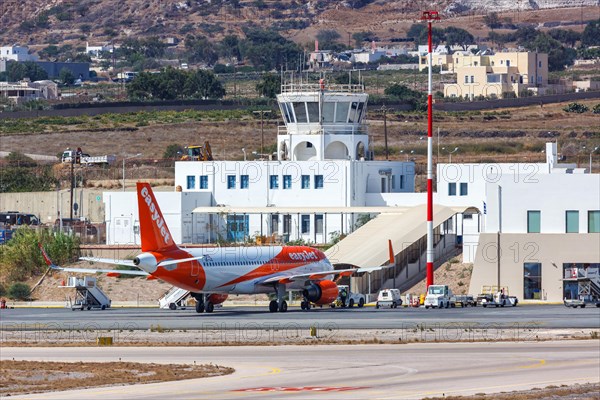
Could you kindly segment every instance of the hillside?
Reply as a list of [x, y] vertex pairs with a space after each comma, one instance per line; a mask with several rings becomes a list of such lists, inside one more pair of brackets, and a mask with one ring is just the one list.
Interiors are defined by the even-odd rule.
[[421, 10], [437, 9], [445, 13], [441, 28], [450, 25], [460, 26], [477, 35], [488, 31], [483, 22], [483, 15], [491, 11], [499, 11], [516, 22], [537, 24], [544, 22], [577, 21], [598, 17], [598, 0], [446, 0], [413, 2], [399, 1], [341, 1], [323, 0], [313, 2], [289, 0], [276, 1], [272, 0], [244, 1], [231, 0], [211, 1], [189, 0], [131, 0], [124, 2], [117, 0], [44, 0], [25, 2], [14, 0], [4, 0], [0, 12], [0, 24], [3, 28], [2, 45], [19, 43], [38, 50], [50, 44], [70, 44], [75, 47], [114, 41], [118, 43], [128, 37], [152, 36], [184, 38], [188, 34], [203, 35], [216, 42], [228, 34], [242, 35], [242, 27], [257, 25], [256, 21], [261, 21], [260, 27], [277, 29], [284, 36], [304, 45], [313, 41], [317, 32], [324, 29], [335, 29], [340, 35], [343, 43], [355, 32], [372, 32], [382, 42], [404, 37], [408, 28], [419, 16]]

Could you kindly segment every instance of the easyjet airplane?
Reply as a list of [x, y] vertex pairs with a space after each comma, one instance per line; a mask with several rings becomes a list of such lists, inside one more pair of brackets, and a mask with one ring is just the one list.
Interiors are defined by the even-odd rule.
[[[137, 271], [72, 268], [64, 268], [53, 265], [44, 252], [44, 257], [49, 266], [62, 271], [84, 273], [106, 273], [112, 276], [123, 274], [145, 275], [150, 279], [159, 279], [189, 291], [196, 300], [196, 312], [212, 312], [215, 304], [223, 303], [230, 294], [276, 293], [277, 299], [270, 302], [269, 307], [270, 312], [287, 312], [285, 296], [287, 290], [301, 290], [305, 299], [300, 303], [303, 310], [309, 310], [312, 304], [323, 305], [332, 303], [338, 296], [338, 288], [333, 279], [335, 275], [348, 276], [355, 273], [370, 272], [386, 267], [373, 267], [336, 270], [320, 250], [305, 246], [270, 246], [203, 248], [186, 249], [178, 247], [173, 240], [149, 183], [137, 183], [137, 190], [142, 252], [133, 260], [121, 260], [90, 258], [81, 258], [85, 260], [137, 267]], [[390, 263], [395, 262], [390, 240]]]

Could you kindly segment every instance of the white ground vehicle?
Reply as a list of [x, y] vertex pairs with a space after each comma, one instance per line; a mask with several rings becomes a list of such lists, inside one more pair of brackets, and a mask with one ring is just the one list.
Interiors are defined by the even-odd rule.
[[[346, 307], [352, 308], [355, 304], [359, 307], [363, 307], [366, 302], [366, 298], [364, 294], [356, 293], [352, 293], [348, 285], [338, 285], [338, 297], [331, 305], [332, 308], [339, 307]], [[343, 293], [346, 293], [345, 299], [341, 298]]]
[[510, 306], [514, 307], [518, 304], [518, 300], [516, 296], [509, 296], [502, 291], [498, 291], [500, 292], [495, 293], [490, 301], [489, 296], [481, 299], [481, 305], [484, 307], [490, 306], [501, 307]]
[[455, 307], [454, 301], [452, 300], [453, 294], [447, 285], [430, 285], [428, 289], [424, 304], [425, 308], [427, 309], [431, 307], [434, 308], [444, 308]]
[[391, 308], [396, 308], [402, 305], [400, 290], [396, 289], [384, 289], [379, 292], [376, 304], [377, 309], [387, 306]]
[[63, 152], [61, 160], [64, 163], [69, 163], [73, 162], [76, 164], [112, 164], [116, 161], [116, 157], [113, 155], [91, 156], [87, 154], [78, 152], [74, 150], [68, 149]]

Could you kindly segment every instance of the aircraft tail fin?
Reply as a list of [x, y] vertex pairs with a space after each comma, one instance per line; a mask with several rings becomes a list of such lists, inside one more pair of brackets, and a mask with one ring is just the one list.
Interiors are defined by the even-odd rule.
[[389, 252], [389, 263], [392, 265], [396, 264], [395, 263], [395, 254], [393, 249], [392, 242], [391, 240], [388, 240]]
[[171, 250], [178, 248], [173, 239], [149, 183], [143, 182], [137, 182], [138, 209], [139, 214], [141, 241], [141, 250], [144, 252], [151, 251], [155, 251], [159, 252]]

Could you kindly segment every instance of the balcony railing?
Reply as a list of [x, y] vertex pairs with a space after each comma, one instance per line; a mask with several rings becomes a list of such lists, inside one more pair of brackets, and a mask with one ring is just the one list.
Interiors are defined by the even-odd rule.
[[336, 84], [325, 82], [322, 87], [320, 83], [286, 83], [281, 86], [281, 93], [313, 92], [317, 92], [323, 89], [328, 92], [358, 93], [365, 93], [364, 85], [360, 84]]

